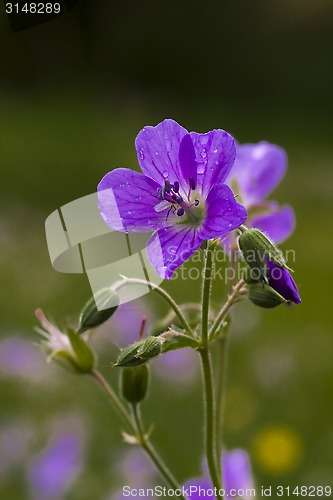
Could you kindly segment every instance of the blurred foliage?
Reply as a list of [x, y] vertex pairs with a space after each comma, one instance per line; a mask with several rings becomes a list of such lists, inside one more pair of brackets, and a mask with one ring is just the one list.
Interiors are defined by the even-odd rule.
[[[18, 332], [35, 343], [33, 310], [38, 306], [53, 314], [59, 325], [66, 317], [74, 317], [90, 295], [88, 280], [82, 275], [57, 274], [50, 265], [44, 234], [44, 220], [53, 210], [70, 201], [93, 192], [101, 177], [113, 167], [137, 167], [133, 138], [143, 126], [171, 116], [190, 130], [204, 131], [219, 127], [229, 130], [241, 143], [268, 140], [286, 148], [289, 159], [288, 175], [271, 197], [294, 206], [297, 216], [297, 231], [282, 247], [296, 249], [295, 276], [303, 301], [302, 306], [260, 312], [252, 305], [239, 305], [235, 311], [231, 330], [224, 438], [227, 447], [243, 447], [250, 453], [258, 485], [325, 484], [331, 480], [333, 439], [332, 423], [333, 351], [331, 300], [332, 264], [330, 260], [333, 242], [331, 223], [333, 186], [331, 125], [333, 72], [331, 61], [333, 45], [333, 4], [328, 0], [314, 2], [302, 0], [177, 2], [172, 0], [162, 6], [155, 2], [83, 2], [61, 18], [36, 28], [13, 34], [3, 13], [0, 18], [1, 30], [0, 130], [1, 184], [0, 211], [1, 335], [7, 337]], [[118, 432], [119, 423], [103, 396], [88, 379], [71, 376], [45, 364], [45, 380], [38, 384], [1, 374], [1, 404], [0, 427], [17, 418], [32, 424], [36, 438], [32, 455], [45, 444], [51, 419], [69, 411], [82, 415], [89, 435], [84, 469], [66, 499], [106, 498], [111, 489], [121, 486], [116, 466], [120, 452], [125, 449]], [[175, 392], [160, 379], [152, 379], [151, 396], [142, 409], [148, 424], [156, 422], [153, 439], [183, 480], [200, 472], [202, 416], [198, 378], [192, 386]], [[30, 498], [24, 471], [26, 463], [0, 479], [0, 496], [17, 500]], [[192, 283], [172, 281], [164, 285], [180, 301], [198, 300], [199, 291]], [[103, 352], [103, 371], [116, 384], [116, 372], [110, 368]], [[215, 303], [223, 301], [224, 286], [216, 282]], [[159, 302], [153, 302], [157, 315], [166, 313]], [[271, 459], [278, 448], [279, 461]], [[114, 349], [110, 345], [110, 359], [114, 360]], [[189, 461], [196, 455], [196, 464]]]

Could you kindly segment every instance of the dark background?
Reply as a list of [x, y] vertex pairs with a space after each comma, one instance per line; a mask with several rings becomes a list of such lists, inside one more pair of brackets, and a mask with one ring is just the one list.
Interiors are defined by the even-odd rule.
[[[283, 247], [296, 249], [295, 275], [303, 301], [301, 306], [262, 313], [250, 306], [237, 309], [230, 348], [225, 437], [226, 447], [242, 447], [250, 453], [257, 484], [274, 485], [330, 484], [333, 462], [332, 393], [333, 382], [332, 291], [332, 173], [333, 3], [329, 0], [247, 0], [227, 1], [111, 2], [83, 0], [68, 13], [48, 23], [13, 33], [3, 7], [0, 11], [0, 149], [1, 187], [0, 207], [1, 337], [16, 335], [36, 343], [33, 310], [40, 305], [61, 324], [63, 318], [76, 314], [91, 292], [85, 276], [58, 274], [51, 268], [44, 235], [44, 221], [49, 214], [62, 205], [94, 191], [101, 177], [114, 167], [138, 168], [134, 148], [135, 136], [144, 125], [154, 125], [166, 117], [177, 119], [187, 129], [202, 132], [218, 127], [229, 131], [240, 143], [267, 140], [286, 148], [289, 159], [289, 173], [271, 198], [294, 205], [297, 217], [297, 230]], [[31, 381], [1, 373], [0, 427], [13, 420], [33, 425], [35, 438], [31, 453], [8, 473], [0, 476], [1, 497], [20, 499], [32, 498], [26, 476], [29, 461], [46, 444], [49, 419], [73, 409], [91, 422], [84, 469], [64, 498], [72, 499], [111, 498], [106, 495], [122, 485], [116, 473], [117, 456], [125, 449], [118, 434], [118, 423], [92, 384], [45, 365], [45, 384], [33, 385]], [[148, 420], [156, 423], [155, 441], [177, 470], [181, 481], [200, 472], [200, 435], [201, 424], [200, 381], [197, 377], [193, 384], [177, 394], [160, 380], [152, 383], [152, 394], [145, 411]], [[180, 300], [196, 300], [199, 294], [194, 284], [170, 282], [164, 286]], [[269, 457], [277, 453], [282, 458], [279, 466], [273, 466]], [[174, 451], [171, 436], [178, 442], [190, 442]], [[156, 315], [164, 312], [156, 303]], [[195, 466], [192, 459], [195, 452], [198, 458]]]

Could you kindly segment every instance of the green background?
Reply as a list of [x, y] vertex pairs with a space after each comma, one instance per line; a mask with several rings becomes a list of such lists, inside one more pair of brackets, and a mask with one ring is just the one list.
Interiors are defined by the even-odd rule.
[[[50, 267], [43, 222], [59, 206], [95, 191], [97, 183], [106, 172], [115, 167], [138, 168], [134, 146], [135, 136], [143, 126], [155, 124], [169, 116], [190, 130], [202, 132], [218, 127], [229, 131], [240, 143], [267, 140], [285, 147], [289, 160], [288, 174], [270, 198], [293, 205], [298, 220], [295, 232], [282, 247], [296, 249], [295, 276], [302, 299], [301, 306], [262, 312], [248, 305], [237, 307], [231, 334], [224, 438], [227, 448], [242, 447], [249, 452], [257, 485], [332, 485], [333, 418], [332, 391], [333, 387], [332, 270], [332, 197], [333, 193], [332, 96], [333, 5], [329, 0], [213, 1], [172, 1], [162, 4], [150, 1], [83, 2], [55, 21], [12, 34], [6, 15], [1, 11], [0, 146], [1, 181], [0, 213], [1, 337], [17, 334], [36, 343], [34, 309], [40, 306], [61, 324], [66, 317], [74, 317], [90, 294], [88, 281], [84, 275], [59, 274]], [[118, 432], [119, 422], [108, 405], [89, 379], [75, 377], [45, 364], [45, 384], [0, 374], [0, 427], [14, 420], [32, 423], [35, 437], [31, 457], [46, 444], [50, 419], [69, 411], [83, 415], [90, 436], [86, 444], [84, 469], [64, 498], [68, 499], [102, 499], [123, 484], [115, 467], [125, 449]], [[151, 395], [143, 410], [148, 423], [155, 422], [153, 438], [162, 454], [169, 460], [181, 481], [200, 473], [202, 416], [200, 377], [176, 392], [160, 378], [152, 380]], [[29, 457], [0, 480], [1, 498], [31, 499], [26, 478]], [[199, 299], [199, 283], [171, 281], [164, 286], [181, 302]], [[115, 374], [107, 365], [115, 355], [109, 338], [110, 356], [104, 355], [103, 372], [116, 383]], [[160, 303], [153, 301], [156, 316], [166, 313]], [[222, 288], [217, 282], [216, 303], [223, 301]], [[277, 466], [270, 457], [275, 453], [282, 457]]]

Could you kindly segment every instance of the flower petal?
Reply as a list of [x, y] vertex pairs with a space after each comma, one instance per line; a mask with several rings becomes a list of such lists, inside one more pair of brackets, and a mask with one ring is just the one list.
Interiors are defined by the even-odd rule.
[[191, 257], [200, 246], [202, 242], [194, 228], [183, 227], [178, 225], [160, 229], [151, 236], [147, 243], [147, 254], [150, 262], [159, 276], [166, 279], [170, 279], [175, 270]]
[[188, 134], [183, 137], [180, 144], [179, 155], [180, 168], [181, 167], [183, 177], [189, 186], [189, 180], [190, 178], [193, 185], [193, 189], [195, 189], [197, 182], [197, 170], [196, 155], [193, 143], [190, 134]]
[[143, 173], [163, 186], [165, 179], [169, 179], [172, 184], [176, 179], [179, 183], [183, 194], [188, 193], [188, 180], [184, 178], [179, 159], [180, 147], [183, 138], [188, 134], [187, 130], [171, 119], [167, 119], [155, 126], [147, 126], [140, 131], [135, 142], [139, 164]]
[[174, 213], [167, 208], [161, 212], [157, 212], [154, 208], [159, 202], [157, 195], [157, 188], [160, 186], [155, 181], [137, 172], [127, 169], [121, 168], [112, 171], [105, 175], [98, 186], [98, 204], [101, 215], [105, 222], [114, 230], [124, 232], [148, 232], [172, 224], [175, 217]]
[[214, 185], [223, 183], [230, 171], [234, 162], [236, 153], [235, 141], [228, 133], [220, 129], [218, 129], [204, 134], [200, 134], [193, 132], [190, 133], [194, 146], [196, 154], [197, 168], [197, 189], [203, 196], [207, 196], [210, 189]]
[[269, 285], [275, 290], [283, 297], [287, 300], [293, 302], [297, 304], [301, 303], [300, 296], [296, 285], [290, 273], [287, 269], [279, 267], [272, 262], [268, 260], [267, 264], [268, 268], [268, 277]]
[[243, 450], [239, 449], [235, 449], [231, 451], [224, 451], [223, 455], [222, 466], [223, 464], [224, 487], [226, 491], [226, 499], [232, 498], [231, 490], [237, 491], [251, 489], [253, 488], [253, 483], [251, 466], [248, 454]]
[[276, 208], [274, 212], [266, 215], [258, 216], [249, 221], [249, 226], [254, 227], [259, 229], [265, 233], [276, 243], [281, 243], [291, 235], [294, 230], [295, 226], [295, 217], [293, 209], [289, 205], [285, 205], [281, 208]]
[[284, 175], [287, 167], [287, 157], [285, 151], [279, 146], [263, 141], [256, 144], [249, 144], [237, 145], [237, 151], [235, 163], [230, 175], [227, 180], [227, 184], [232, 185], [233, 179], [238, 183], [242, 200], [246, 206], [253, 204], [262, 202], [280, 182]]
[[211, 189], [206, 201], [206, 206], [207, 212], [202, 226], [198, 231], [198, 235], [204, 240], [215, 238], [223, 238], [231, 231], [244, 223], [247, 217], [247, 212], [245, 208], [237, 202], [231, 189], [226, 185], [222, 184]]

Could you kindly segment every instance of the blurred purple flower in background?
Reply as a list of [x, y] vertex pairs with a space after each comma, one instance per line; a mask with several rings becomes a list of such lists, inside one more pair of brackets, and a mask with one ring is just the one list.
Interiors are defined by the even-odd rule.
[[31, 464], [28, 469], [27, 474], [31, 487], [34, 499], [46, 500], [50, 499], [55, 500], [60, 500], [79, 474], [83, 465], [83, 446], [82, 433], [71, 430], [69, 425], [67, 431], [64, 427], [60, 433], [60, 429], [65, 426], [60, 426], [59, 430], [51, 439], [46, 448], [33, 459]]
[[163, 278], [170, 279], [175, 269], [192, 256], [204, 240], [226, 237], [229, 232], [245, 222], [247, 215], [245, 208], [237, 202], [229, 186], [224, 183], [234, 163], [236, 151], [233, 138], [223, 130], [214, 130], [205, 134], [191, 133], [170, 118], [153, 127], [145, 127], [136, 137], [136, 147], [139, 164], [143, 174], [127, 169], [116, 169], [106, 174], [98, 186], [99, 208], [103, 219], [114, 230], [124, 232], [148, 232], [155, 231], [147, 243], [148, 258], [158, 274]]
[[81, 465], [81, 444], [77, 437], [70, 434], [64, 434], [56, 437], [48, 447], [35, 459], [33, 464], [29, 469], [28, 475], [32, 488], [36, 494], [36, 497], [43, 499], [48, 498], [60, 498], [77, 476]]
[[295, 225], [295, 218], [293, 210], [288, 204], [281, 207], [275, 201], [266, 201], [266, 197], [271, 193], [280, 182], [285, 174], [287, 167], [287, 157], [285, 151], [279, 146], [263, 141], [256, 144], [245, 144], [236, 146], [237, 150], [236, 158], [234, 166], [226, 181], [240, 197], [239, 201], [244, 204], [248, 211], [247, 225], [250, 227], [256, 227], [265, 233], [276, 243], [280, 243], [290, 236], [294, 229]]
[[[244, 496], [245, 493], [241, 494], [241, 492], [254, 488], [251, 466], [248, 454], [244, 451], [240, 449], [235, 449], [231, 451], [225, 451], [223, 454], [223, 487], [225, 491], [225, 500], [229, 500], [238, 496]], [[199, 494], [199, 488], [206, 490], [211, 490], [212, 486], [208, 477], [208, 473], [206, 470], [204, 478], [197, 478], [190, 480], [185, 484], [185, 488], [190, 488], [192, 485], [192, 492], [188, 498], [192, 500], [203, 498], [203, 493]]]
[[4, 376], [22, 377], [30, 381], [42, 381], [47, 374], [45, 368], [45, 359], [36, 347], [29, 341], [24, 339], [18, 335], [13, 335], [13, 336], [5, 338], [0, 341], [0, 374]]

